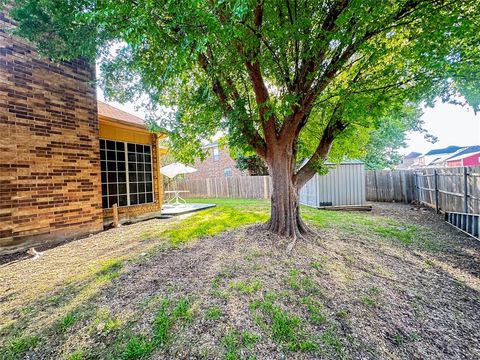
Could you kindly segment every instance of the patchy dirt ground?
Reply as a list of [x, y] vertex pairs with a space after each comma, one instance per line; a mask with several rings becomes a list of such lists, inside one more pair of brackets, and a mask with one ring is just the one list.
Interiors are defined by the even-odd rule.
[[[157, 359], [386, 359], [480, 359], [480, 243], [449, 226], [432, 212], [397, 204], [375, 204], [372, 213], [339, 213], [314, 221], [316, 213], [306, 214], [317, 227], [318, 236], [298, 243], [292, 254], [286, 254], [284, 241], [253, 225], [202, 238], [179, 247], [159, 246], [158, 234], [151, 231], [164, 223], [147, 222], [115, 230], [110, 235], [118, 238], [143, 237], [141, 242], [130, 243], [127, 252], [135, 253], [134, 248], [140, 247], [142, 256], [121, 257], [122, 261], [109, 262], [105, 249], [115, 252], [115, 241], [109, 241], [111, 248], [103, 246], [102, 234], [64, 246], [75, 246], [77, 253], [57, 248], [30, 267], [27, 261], [0, 268], [3, 313], [10, 322], [4, 323], [0, 333], [12, 339], [3, 343], [4, 358], [53, 359], [113, 358], [118, 359], [150, 358]], [[92, 274], [78, 277], [58, 276], [63, 262], [75, 261], [79, 266], [101, 255], [106, 262]], [[46, 283], [46, 297], [33, 299], [29, 287]], [[99, 253], [87, 248], [96, 244], [103, 250]], [[23, 352], [13, 350], [13, 344], [25, 348]], [[12, 277], [4, 283], [9, 273]]]

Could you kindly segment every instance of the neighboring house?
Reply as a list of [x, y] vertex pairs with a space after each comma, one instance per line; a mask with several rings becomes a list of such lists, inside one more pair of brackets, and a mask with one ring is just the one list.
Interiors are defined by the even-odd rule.
[[235, 160], [230, 157], [227, 147], [221, 148], [217, 142], [215, 142], [204, 146], [204, 150], [207, 152], [207, 156], [205, 160], [196, 159], [193, 167], [197, 169], [197, 171], [193, 173], [185, 175], [185, 178], [191, 180], [209, 178], [240, 176], [245, 176], [249, 174], [245, 171], [242, 171], [237, 168]]
[[422, 155], [421, 153], [417, 152], [411, 152], [405, 156], [402, 160], [402, 163], [397, 166], [397, 169], [407, 169], [413, 167], [416, 161], [418, 161], [417, 158]]
[[418, 164], [416, 160], [414, 163], [414, 167], [419, 167], [438, 166], [447, 158], [451, 156], [463, 147], [457, 146], [449, 146], [445, 148], [433, 149], [426, 153], [418, 157]]
[[459, 152], [447, 159], [446, 160], [447, 166], [451, 167], [460, 166], [480, 166], [480, 144], [475, 146], [470, 146], [463, 149]]
[[0, 13], [0, 144], [0, 254], [42, 243], [50, 243], [80, 237], [102, 230], [105, 222], [112, 214], [111, 206], [116, 203], [120, 206], [119, 211], [121, 218], [161, 210], [162, 196], [162, 186], [158, 163], [162, 150], [158, 146], [159, 135], [149, 133], [139, 118], [96, 100], [95, 77], [94, 66], [81, 60], [57, 64], [39, 56], [31, 45], [8, 34], [5, 29], [15, 25]]

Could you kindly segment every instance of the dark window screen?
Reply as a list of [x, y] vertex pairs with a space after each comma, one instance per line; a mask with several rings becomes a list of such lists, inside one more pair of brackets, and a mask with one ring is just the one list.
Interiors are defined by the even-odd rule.
[[120, 206], [126, 206], [150, 203], [154, 202], [153, 191], [153, 183], [151, 153], [151, 147], [147, 145], [136, 144], [100, 139], [102, 198], [102, 208], [110, 208], [116, 203]]

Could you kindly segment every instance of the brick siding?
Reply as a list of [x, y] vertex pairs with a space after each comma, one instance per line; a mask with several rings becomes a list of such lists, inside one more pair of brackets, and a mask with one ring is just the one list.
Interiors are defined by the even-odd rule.
[[101, 188], [100, 183], [98, 127], [94, 67], [82, 61], [55, 64], [39, 56], [30, 45], [7, 34], [4, 29], [14, 25], [0, 12], [0, 249], [0, 253], [14, 250], [29, 245], [75, 237], [102, 230]]
[[192, 180], [209, 178], [224, 177], [224, 171], [226, 168], [230, 168], [232, 172], [232, 176], [245, 176], [249, 174], [245, 171], [239, 170], [236, 166], [236, 162], [230, 156], [227, 148], [219, 148], [219, 155], [218, 160], [215, 160], [213, 154], [213, 147], [208, 148], [208, 154], [206, 159], [203, 162], [198, 159], [197, 158], [193, 166], [193, 167], [197, 169], [197, 172], [186, 175], [186, 179]]

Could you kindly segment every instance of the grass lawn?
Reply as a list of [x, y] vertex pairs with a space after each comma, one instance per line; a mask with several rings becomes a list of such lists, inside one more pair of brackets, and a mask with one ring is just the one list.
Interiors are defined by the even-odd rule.
[[286, 254], [286, 240], [265, 232], [257, 225], [269, 219], [269, 203], [263, 200], [197, 199], [190, 202], [214, 202], [218, 207], [166, 220], [157, 219], [114, 229], [49, 250], [39, 260], [25, 260], [0, 267], [0, 359], [246, 359], [378, 359], [391, 358], [480, 359], [480, 341], [477, 335], [480, 321], [480, 244], [447, 225], [434, 213], [396, 204], [375, 204], [372, 212], [331, 212], [302, 207], [303, 216], [319, 235], [298, 243], [291, 255]]

